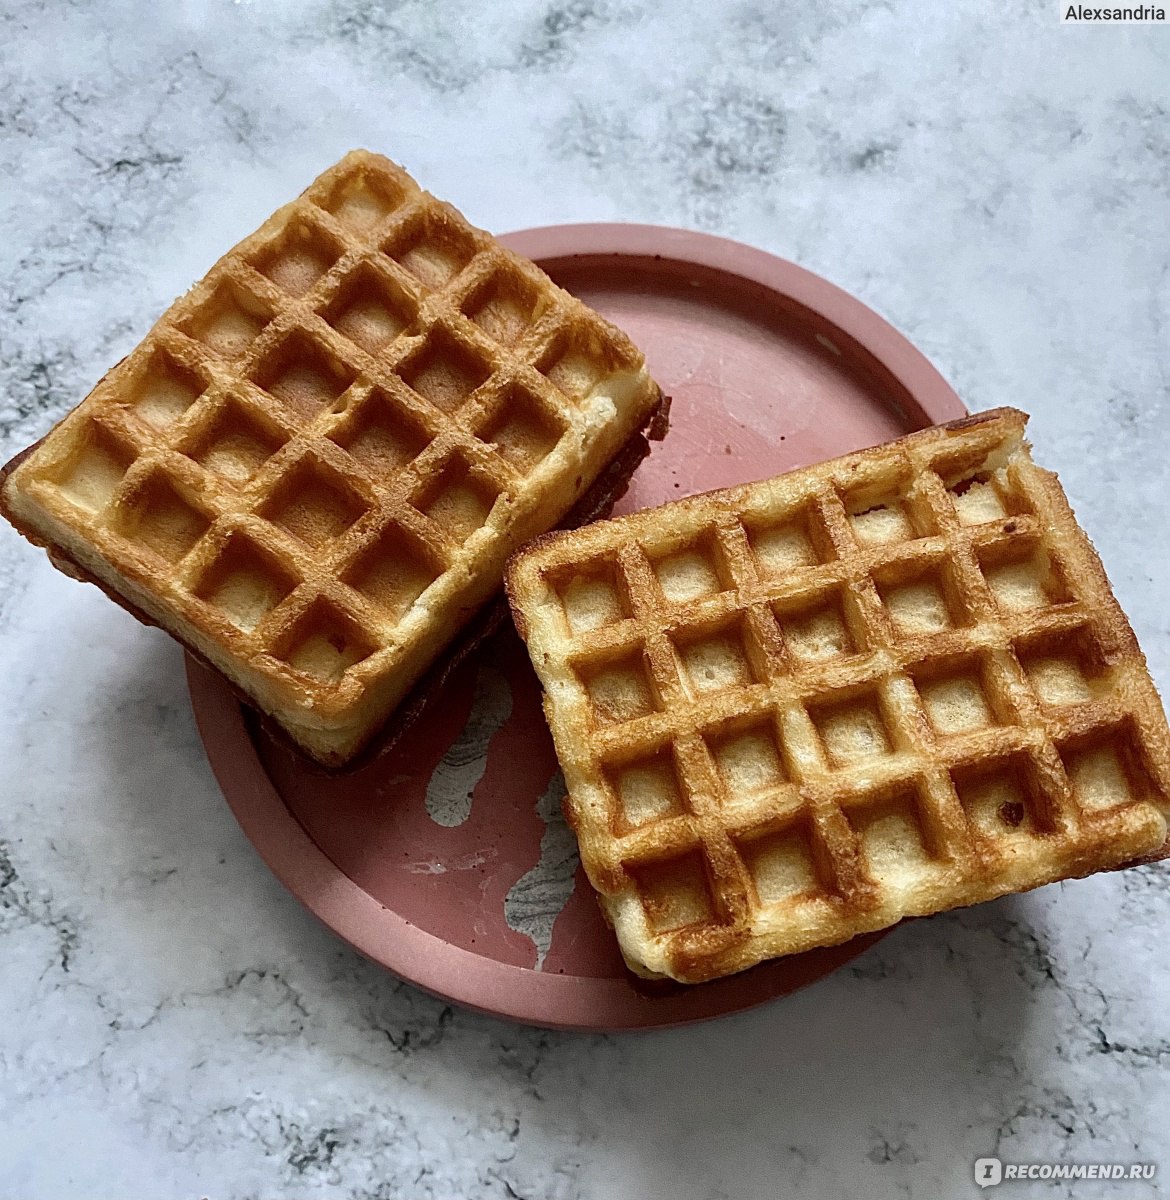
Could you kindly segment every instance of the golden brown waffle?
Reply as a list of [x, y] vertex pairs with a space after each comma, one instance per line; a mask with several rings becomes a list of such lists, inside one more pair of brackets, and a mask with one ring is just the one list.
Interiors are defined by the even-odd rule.
[[405, 172], [379, 155], [352, 152], [224, 257], [44, 440], [10, 467], [1, 492], [4, 514], [59, 562], [86, 573], [210, 661], [320, 762], [339, 765], [364, 744], [452, 637], [500, 586], [504, 560], [517, 545], [554, 526], [657, 412], [662, 398], [630, 340], [534, 267], [419, 188]]
[[1166, 839], [1170, 792], [1170, 734], [1141, 652], [1055, 476], [1033, 465], [1023, 439], [1026, 415], [1003, 408], [790, 474], [539, 539], [511, 559], [506, 580], [514, 616], [544, 687], [546, 711], [568, 786], [567, 814], [579, 837], [584, 864], [633, 971], [692, 983], [741, 970], [767, 958], [839, 942], [895, 922], [1121, 864], [1158, 849]]

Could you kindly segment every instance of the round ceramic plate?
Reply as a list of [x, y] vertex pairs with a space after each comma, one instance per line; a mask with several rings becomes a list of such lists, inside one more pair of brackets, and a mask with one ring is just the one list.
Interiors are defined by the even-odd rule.
[[[540, 706], [539, 688], [515, 633], [505, 629], [466, 662], [402, 746], [350, 775], [326, 777], [265, 733], [217, 676], [189, 660], [188, 676], [196, 717], [213, 769], [245, 833], [288, 889], [348, 943], [403, 978], [455, 1003], [542, 1026], [599, 1030], [674, 1025], [738, 1011], [812, 983], [867, 948], [876, 936], [762, 965], [740, 975], [691, 988], [640, 983], [624, 971], [616, 943], [576, 862], [572, 836], [559, 816], [563, 787]], [[744, 245], [697, 233], [632, 225], [580, 225], [528, 230], [503, 239], [538, 262], [556, 281], [621, 326], [645, 352], [653, 375], [673, 400], [671, 431], [638, 471], [619, 513], [781, 472], [963, 415], [963, 405], [936, 371], [899, 333], [861, 303], [801, 268]]]

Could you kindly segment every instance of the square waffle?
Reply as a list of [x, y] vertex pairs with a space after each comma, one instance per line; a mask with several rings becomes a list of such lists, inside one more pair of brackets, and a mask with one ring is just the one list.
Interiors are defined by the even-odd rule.
[[695, 983], [922, 915], [1122, 864], [1163, 847], [1170, 808], [1170, 737], [1162, 708], [1131, 630], [1055, 476], [1033, 465], [1024, 438], [1026, 415], [1003, 408], [773, 479], [692, 498], [536, 541], [513, 556], [505, 578], [513, 612], [545, 691], [545, 708], [567, 784], [566, 813], [578, 836], [584, 866], [634, 972]]
[[500, 588], [505, 558], [515, 547], [558, 523], [655, 418], [663, 400], [628, 338], [519, 257], [425, 192], [400, 168], [379, 156], [355, 150], [220, 260], [200, 283], [173, 304], [136, 349], [36, 446], [8, 466], [0, 497], [4, 515], [67, 570], [95, 580], [143, 617], [161, 625], [219, 670], [321, 763], [338, 766], [362, 747], [468, 619]]

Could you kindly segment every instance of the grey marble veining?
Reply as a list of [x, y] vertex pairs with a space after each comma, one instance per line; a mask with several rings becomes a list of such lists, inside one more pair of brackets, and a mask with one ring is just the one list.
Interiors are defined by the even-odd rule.
[[[1054, 4], [843, 0], [831, 3], [426, 2], [93, 4], [10, 0], [0, 11], [0, 433], [8, 452], [44, 431], [212, 260], [351, 145], [384, 149], [490, 229], [614, 217], [695, 226], [747, 240], [818, 270], [884, 313], [930, 356], [973, 408], [1011, 402], [1031, 410], [1041, 459], [1058, 467], [1143, 642], [1160, 687], [1170, 687], [1168, 329], [1170, 322], [1170, 29], [1059, 27]], [[575, 1037], [515, 1028], [443, 1006], [365, 963], [309, 918], [262, 867], [219, 798], [193, 728], [177, 650], [0, 530], [0, 1007], [0, 1196], [31, 1200], [118, 1197], [556, 1198], [970, 1195], [973, 1159], [1157, 1160], [1170, 1176], [1170, 972], [1162, 952], [1170, 909], [1170, 872], [1156, 867], [1061, 887], [905, 926], [841, 973], [781, 1003], [713, 1025], [642, 1037]], [[1156, 1195], [1156, 1185], [1010, 1184], [1017, 1196]], [[540, 923], [541, 897], [518, 889], [516, 920]]]

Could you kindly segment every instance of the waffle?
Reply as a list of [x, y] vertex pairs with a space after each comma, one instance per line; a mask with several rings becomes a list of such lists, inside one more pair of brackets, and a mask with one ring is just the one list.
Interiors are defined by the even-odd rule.
[[545, 691], [545, 708], [568, 786], [567, 815], [577, 834], [585, 867], [632, 971], [692, 983], [735, 972], [768, 958], [828, 945], [899, 921], [1127, 863], [1164, 845], [1170, 808], [1170, 734], [1141, 652], [1055, 476], [1030, 462], [1021, 412], [1003, 408], [767, 481], [703, 495], [535, 542], [513, 556], [505, 577], [513, 612]]
[[136, 612], [161, 625], [218, 669], [320, 763], [337, 766], [361, 748], [475, 611], [499, 590], [505, 558], [516, 546], [556, 525], [659, 411], [662, 398], [630, 340], [534, 267], [425, 192], [399, 167], [378, 156], [355, 150], [221, 259], [59, 425], [7, 470], [0, 503], [7, 518], [69, 570], [93, 578]]

